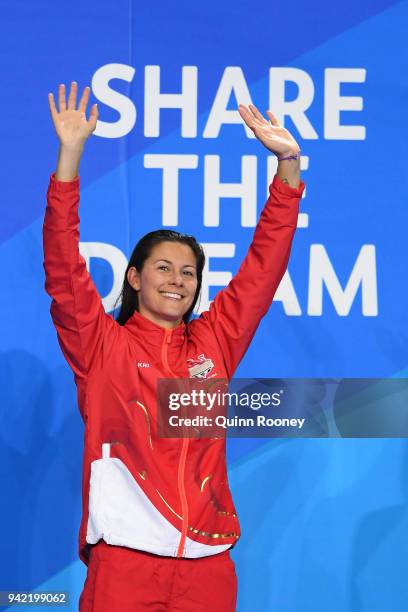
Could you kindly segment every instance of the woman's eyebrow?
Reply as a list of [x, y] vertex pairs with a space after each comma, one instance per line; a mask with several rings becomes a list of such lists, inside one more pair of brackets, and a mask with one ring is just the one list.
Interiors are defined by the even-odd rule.
[[[154, 263], [163, 262], [170, 264], [173, 264], [173, 262], [169, 260], [161, 258], [161, 259], [156, 260]], [[190, 267], [195, 268], [197, 267], [193, 264], [185, 264], [181, 267]]]

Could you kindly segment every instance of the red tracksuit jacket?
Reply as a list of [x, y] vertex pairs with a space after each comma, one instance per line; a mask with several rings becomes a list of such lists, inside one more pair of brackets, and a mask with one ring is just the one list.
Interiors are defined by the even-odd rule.
[[182, 323], [173, 330], [164, 329], [135, 312], [123, 327], [105, 313], [100, 297], [79, 252], [79, 177], [70, 182], [57, 181], [51, 174], [43, 230], [45, 289], [52, 298], [50, 310], [62, 351], [74, 373], [79, 407], [85, 426], [83, 466], [83, 513], [79, 535], [79, 555], [88, 564], [89, 546], [102, 538], [105, 542], [167, 556], [201, 557], [222, 552], [235, 544], [240, 535], [239, 523], [229, 489], [225, 456], [225, 439], [159, 438], [155, 433], [157, 378], [186, 378], [194, 376], [204, 377], [231, 378], [246, 350], [262, 317], [267, 311], [286, 268], [297, 221], [299, 201], [304, 189], [304, 183], [293, 189], [275, 176], [269, 188], [270, 195], [260, 217], [250, 248], [238, 272], [226, 288], [218, 293], [209, 310], [187, 325]]

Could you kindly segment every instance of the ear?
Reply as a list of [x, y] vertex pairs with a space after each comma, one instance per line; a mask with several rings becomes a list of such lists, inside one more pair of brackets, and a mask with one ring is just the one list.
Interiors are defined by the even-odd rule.
[[139, 292], [140, 289], [140, 274], [135, 267], [130, 267], [127, 274], [127, 279], [132, 288]]

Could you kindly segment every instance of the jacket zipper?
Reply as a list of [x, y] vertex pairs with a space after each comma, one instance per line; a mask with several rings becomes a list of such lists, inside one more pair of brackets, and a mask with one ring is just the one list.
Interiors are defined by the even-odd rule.
[[[187, 535], [188, 517], [188, 506], [184, 479], [186, 459], [189, 443], [189, 438], [183, 438], [182, 447], [178, 467], [178, 488], [181, 502], [182, 514], [182, 527], [180, 540], [176, 555], [178, 557], [182, 557]], [[162, 348], [162, 361], [165, 368], [175, 379], [176, 376], [168, 364], [168, 345], [170, 344], [172, 335], [172, 330], [164, 329], [165, 333]]]

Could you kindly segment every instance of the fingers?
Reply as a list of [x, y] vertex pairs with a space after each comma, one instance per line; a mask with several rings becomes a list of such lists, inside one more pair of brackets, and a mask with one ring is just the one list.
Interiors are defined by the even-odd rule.
[[71, 84], [71, 87], [68, 100], [68, 110], [75, 110], [76, 108], [77, 88], [78, 88], [77, 84], [74, 80]]
[[57, 119], [58, 113], [56, 107], [54, 98], [53, 93], [50, 92], [48, 95], [48, 100], [51, 114], [53, 122], [55, 123]]
[[[260, 124], [262, 125], [269, 124], [259, 111], [255, 105], [249, 104], [250, 112], [244, 105], [240, 104], [238, 110], [241, 116], [249, 127], [252, 129]], [[276, 117], [271, 111], [267, 110], [266, 113], [267, 114], [271, 124], [274, 126], [281, 127], [281, 125], [279, 121]]]
[[263, 123], [268, 123], [259, 111], [255, 105], [249, 104], [249, 107], [254, 117]]
[[88, 122], [92, 130], [93, 131], [94, 131], [99, 115], [98, 107], [97, 104], [93, 104], [91, 108], [90, 115]]
[[[58, 97], [59, 113], [68, 110], [76, 110], [76, 105], [78, 89], [78, 85], [74, 80], [71, 84], [67, 107], [66, 100], [65, 84], [60, 84], [58, 87]], [[86, 109], [90, 95], [90, 86], [85, 86], [78, 108], [79, 111], [86, 113]], [[48, 97], [52, 117], [55, 118], [58, 113], [53, 94], [49, 92]]]
[[59, 111], [61, 112], [66, 110], [65, 88], [65, 84], [60, 84], [58, 88], [58, 93]]
[[85, 86], [78, 108], [78, 110], [82, 112], [86, 113], [86, 110], [90, 95], [90, 88], [88, 85], [86, 88]]
[[271, 111], [267, 110], [266, 112], [271, 121], [272, 125], [280, 127], [280, 123], [273, 113]]
[[245, 122], [247, 126], [254, 130], [255, 127], [255, 122], [253, 114], [247, 110], [245, 106], [240, 104], [238, 108], [239, 113], [242, 118]]

